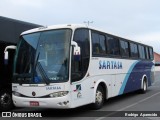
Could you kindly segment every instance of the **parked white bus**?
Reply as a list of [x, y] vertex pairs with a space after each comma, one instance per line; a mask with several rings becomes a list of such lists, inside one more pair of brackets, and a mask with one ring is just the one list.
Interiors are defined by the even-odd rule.
[[13, 99], [15, 106], [20, 107], [31, 107], [54, 108], [74, 108], [88, 104], [92, 104], [93, 108], [98, 109], [102, 107], [104, 103], [104, 100], [109, 98], [133, 91], [140, 90], [144, 93], [146, 92], [148, 87], [151, 86], [154, 80], [153, 48], [149, 46], [112, 35], [93, 28], [82, 25], [56, 25], [58, 26], [43, 27], [30, 30], [22, 33], [20, 37], [20, 41], [17, 47], [15, 56], [14, 67], [13, 81], [12, 85]]

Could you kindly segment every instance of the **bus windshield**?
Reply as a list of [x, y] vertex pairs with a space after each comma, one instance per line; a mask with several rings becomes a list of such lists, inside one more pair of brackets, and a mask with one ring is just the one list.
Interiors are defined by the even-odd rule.
[[54, 30], [38, 32], [21, 36], [20, 39], [21, 39], [18, 45], [18, 46], [15, 57], [14, 66], [13, 83], [28, 84], [42, 84], [46, 83], [46, 84], [58, 82], [64, 82], [68, 81], [69, 75], [69, 50], [71, 35], [71, 30], [69, 29], [56, 29], [58, 30]]

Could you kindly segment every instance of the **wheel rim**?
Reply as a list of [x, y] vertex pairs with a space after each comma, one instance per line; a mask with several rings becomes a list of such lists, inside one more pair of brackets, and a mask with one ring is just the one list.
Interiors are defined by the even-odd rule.
[[11, 98], [9, 94], [5, 93], [1, 95], [0, 102], [3, 107], [4, 107], [10, 104], [11, 102]]
[[101, 104], [103, 100], [103, 95], [101, 91], [97, 91], [96, 94], [96, 102], [97, 104]]

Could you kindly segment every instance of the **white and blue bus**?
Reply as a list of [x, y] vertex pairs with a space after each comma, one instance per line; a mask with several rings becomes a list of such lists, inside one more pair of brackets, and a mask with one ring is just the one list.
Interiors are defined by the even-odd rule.
[[20, 37], [20, 41], [17, 46], [14, 63], [14, 69], [12, 87], [13, 103], [18, 107], [31, 107], [54, 108], [58, 108], [62, 109], [79, 107], [88, 104], [92, 104], [93, 108], [98, 109], [103, 106], [105, 99], [131, 92], [133, 91], [140, 90], [144, 93], [146, 92], [148, 87], [151, 86], [154, 80], [154, 71], [153, 48], [150, 46], [139, 43], [109, 34], [91, 27], [87, 27], [84, 25], [55, 25], [57, 26], [44, 27], [33, 29], [22, 33]]

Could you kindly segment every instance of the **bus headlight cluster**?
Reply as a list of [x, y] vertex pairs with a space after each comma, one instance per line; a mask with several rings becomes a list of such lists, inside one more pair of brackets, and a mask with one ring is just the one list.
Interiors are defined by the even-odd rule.
[[61, 91], [59, 92], [51, 93], [49, 96], [53, 98], [57, 97], [61, 97], [65, 96], [70, 92], [66, 91]]
[[20, 96], [22, 95], [19, 93], [14, 91], [13, 94], [13, 95], [21, 97]]

